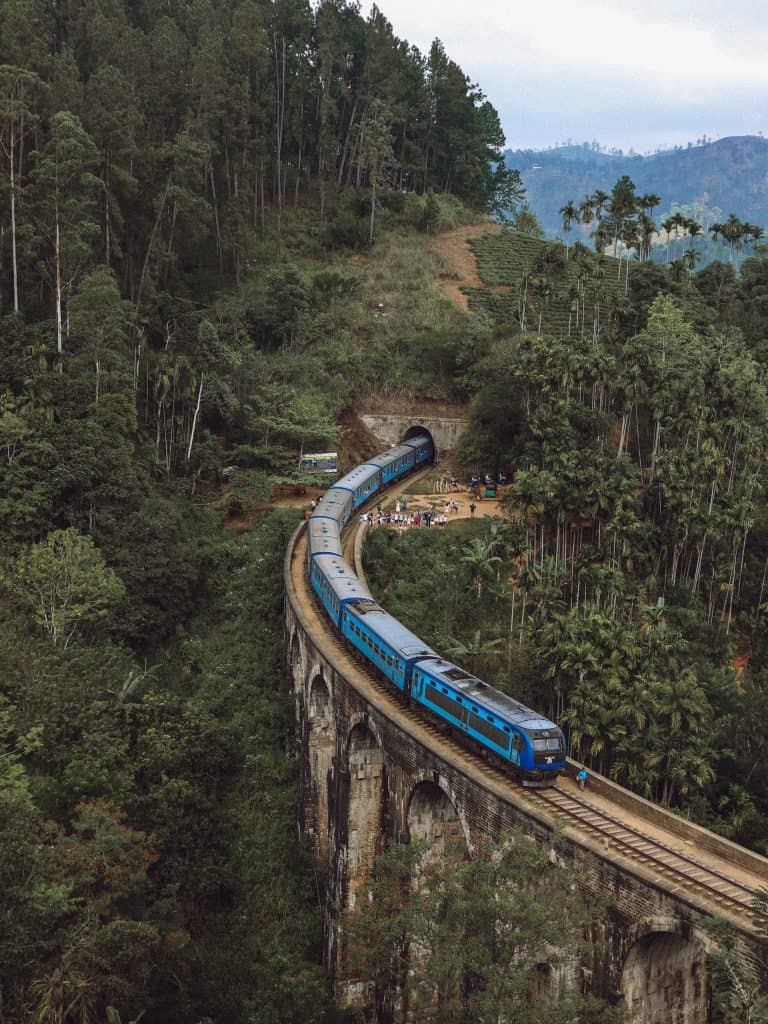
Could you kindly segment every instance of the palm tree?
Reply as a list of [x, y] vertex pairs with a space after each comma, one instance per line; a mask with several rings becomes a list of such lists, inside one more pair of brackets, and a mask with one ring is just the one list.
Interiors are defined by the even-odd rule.
[[494, 540], [482, 538], [473, 538], [464, 549], [464, 553], [461, 557], [461, 561], [467, 563], [473, 576], [475, 596], [477, 602], [481, 600], [484, 581], [492, 575], [496, 567], [501, 564], [502, 559], [494, 553]]
[[615, 184], [608, 200], [604, 205], [613, 222], [613, 236], [614, 256], [618, 256], [618, 242], [623, 238], [625, 221], [634, 214], [637, 208], [637, 198], [634, 184], [628, 175], [622, 175]]
[[661, 198], [657, 195], [653, 193], [638, 196], [637, 205], [644, 214], [661, 204]]
[[729, 245], [729, 262], [733, 263], [733, 253], [735, 247], [739, 252], [745, 237], [745, 229], [749, 226], [738, 218], [735, 214], [731, 213], [725, 223], [719, 226], [720, 233]]
[[[562, 218], [563, 229], [566, 234], [569, 234], [573, 223], [579, 223], [580, 219], [579, 210], [571, 199], [558, 211]], [[566, 259], [568, 255], [568, 244], [566, 240]]]
[[683, 259], [687, 269], [691, 274], [694, 270], [697, 262], [699, 262], [701, 258], [701, 253], [691, 246], [686, 250]]
[[666, 246], [667, 262], [669, 262], [669, 257], [670, 239], [673, 228], [676, 228], [676, 223], [674, 217], [670, 217], [660, 223], [662, 228], [666, 234]]
[[469, 666], [469, 670], [478, 675], [482, 675], [492, 658], [500, 653], [499, 649], [503, 641], [499, 638], [486, 638], [481, 635], [481, 630], [477, 628], [469, 639], [463, 640], [454, 637], [445, 647], [446, 653], [452, 658], [457, 659], [462, 666]]
[[642, 211], [637, 221], [640, 242], [639, 257], [641, 261], [650, 259], [651, 244], [653, 236], [657, 229], [656, 225], [652, 218]]

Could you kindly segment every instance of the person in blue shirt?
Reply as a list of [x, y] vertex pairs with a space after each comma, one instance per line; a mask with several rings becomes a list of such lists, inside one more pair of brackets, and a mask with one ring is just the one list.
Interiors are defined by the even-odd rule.
[[580, 790], [584, 791], [588, 778], [588, 774], [586, 769], [582, 768], [577, 775], [577, 780]]

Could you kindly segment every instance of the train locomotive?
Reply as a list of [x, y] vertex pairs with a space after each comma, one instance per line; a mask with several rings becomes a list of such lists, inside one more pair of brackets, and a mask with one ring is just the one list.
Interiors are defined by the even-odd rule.
[[383, 454], [357, 467], [327, 490], [307, 523], [309, 580], [319, 602], [336, 629], [361, 657], [409, 700], [420, 705], [470, 743], [481, 748], [518, 775], [524, 786], [550, 786], [567, 764], [564, 734], [554, 723], [442, 657], [381, 607], [342, 556], [341, 534], [353, 513], [381, 490], [433, 458], [432, 441], [427, 435], [420, 435], [397, 444]]

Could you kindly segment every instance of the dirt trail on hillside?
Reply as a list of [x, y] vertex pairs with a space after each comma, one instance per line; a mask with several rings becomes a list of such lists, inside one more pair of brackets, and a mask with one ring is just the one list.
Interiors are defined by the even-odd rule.
[[464, 226], [439, 234], [433, 239], [430, 248], [443, 258], [450, 270], [439, 278], [439, 284], [445, 295], [454, 302], [464, 311], [468, 311], [468, 297], [461, 291], [461, 287], [483, 287], [483, 283], [478, 275], [476, 259], [469, 243], [469, 239], [482, 235], [501, 231], [501, 226], [493, 221], [479, 224]]

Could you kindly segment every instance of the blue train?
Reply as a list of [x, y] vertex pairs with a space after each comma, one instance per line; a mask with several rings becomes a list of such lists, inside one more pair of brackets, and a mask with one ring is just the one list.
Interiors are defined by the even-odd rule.
[[381, 607], [342, 556], [341, 533], [355, 510], [380, 490], [434, 457], [431, 439], [423, 434], [390, 448], [387, 452], [355, 468], [326, 492], [308, 522], [308, 570], [312, 589], [336, 629], [370, 664], [411, 701], [418, 704], [518, 772], [524, 786], [551, 785], [567, 763], [564, 735], [554, 723], [454, 664], [447, 661]]

